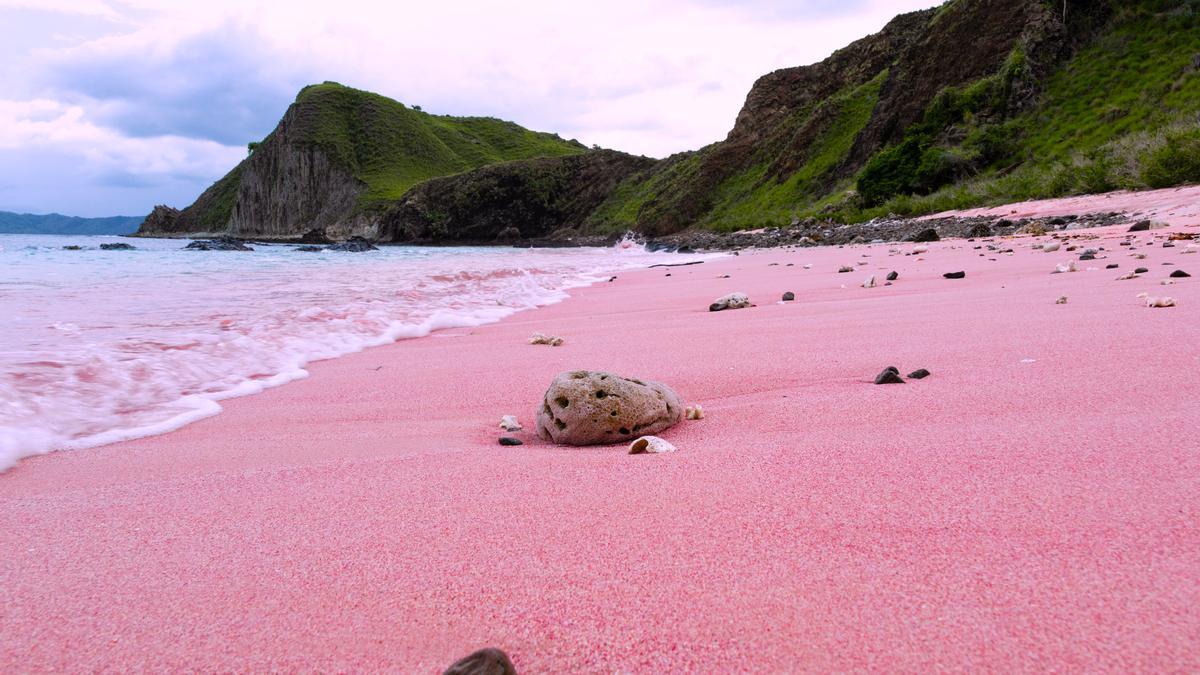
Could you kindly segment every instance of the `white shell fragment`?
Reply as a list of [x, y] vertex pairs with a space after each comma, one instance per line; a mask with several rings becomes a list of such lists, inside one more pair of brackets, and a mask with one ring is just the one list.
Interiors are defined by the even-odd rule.
[[529, 344], [536, 345], [560, 346], [563, 342], [563, 337], [546, 335], [539, 332], [540, 333], [534, 333], [529, 339]]
[[1133, 272], [1129, 272], [1116, 278], [1116, 280], [1129, 280], [1138, 278], [1139, 275]]
[[1147, 307], [1154, 308], [1159, 308], [1172, 307], [1176, 306], [1176, 302], [1174, 298], [1168, 297], [1156, 297], [1150, 296], [1146, 293], [1138, 294], [1138, 298], [1143, 299], [1145, 302]]
[[645, 436], [635, 440], [630, 444], [629, 454], [652, 454], [671, 453], [677, 451], [676, 447], [661, 438], [653, 436]]
[[1052, 243], [1047, 243], [1042, 246], [1042, 250], [1045, 252], [1054, 252], [1060, 250], [1062, 244], [1058, 242], [1050, 242]]
[[1079, 271], [1075, 261], [1069, 261], [1071, 262], [1056, 265], [1056, 269], [1055, 273], [1067, 273]]
[[912, 252], [915, 254], [921, 254], [925, 253], [929, 251], [929, 247], [922, 245], [914, 248]]
[[698, 404], [696, 405], [690, 406], [685, 409], [685, 419], [690, 420], [699, 420], [704, 419], [704, 412], [701, 406]]
[[521, 431], [523, 428], [514, 415], [505, 415], [500, 419], [499, 427], [503, 430], [509, 432]]
[[865, 280], [862, 285], [863, 288], [872, 288], [876, 287], [876, 276], [872, 275]]

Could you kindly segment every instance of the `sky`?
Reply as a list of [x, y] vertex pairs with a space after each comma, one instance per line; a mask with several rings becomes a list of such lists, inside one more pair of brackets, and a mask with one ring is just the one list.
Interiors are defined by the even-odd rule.
[[0, 0], [0, 141], [0, 210], [86, 216], [143, 215], [158, 203], [183, 208], [246, 155], [246, 144], [268, 135], [303, 85], [330, 80], [385, 95], [436, 114], [494, 116], [581, 142], [656, 157], [701, 147], [724, 138], [755, 79], [776, 69], [816, 62], [852, 41], [879, 30], [894, 14], [939, 5], [938, 0], [591, 0], [442, 0], [438, 1], [298, 0]]

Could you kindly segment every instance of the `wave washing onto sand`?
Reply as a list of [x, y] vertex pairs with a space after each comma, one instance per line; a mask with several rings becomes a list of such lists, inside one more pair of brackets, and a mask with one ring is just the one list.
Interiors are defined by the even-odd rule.
[[[137, 251], [100, 251], [97, 244], [111, 238], [0, 236], [0, 301], [12, 319], [0, 329], [0, 472], [28, 456], [59, 450], [86, 448], [170, 431], [221, 411], [220, 400], [251, 394], [307, 376], [306, 364], [449, 328], [470, 327], [494, 322], [516, 312], [562, 301], [568, 289], [594, 282], [609, 273], [681, 257], [673, 254], [650, 254], [639, 248], [539, 250], [392, 247], [364, 254], [298, 252], [289, 246], [264, 246], [252, 253], [180, 251], [179, 241], [139, 240]], [[80, 252], [61, 249], [68, 244], [85, 246]]]

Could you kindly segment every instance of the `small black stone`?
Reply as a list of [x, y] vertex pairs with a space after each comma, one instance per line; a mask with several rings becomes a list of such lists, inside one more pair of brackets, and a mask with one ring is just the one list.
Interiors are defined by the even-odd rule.
[[1080, 261], [1088, 261], [1095, 260], [1095, 254], [1084, 253], [1079, 258]]
[[522, 441], [516, 438], [510, 437], [499, 437], [499, 444], [503, 446], [516, 446], [523, 445]]
[[1115, 269], [1119, 268], [1119, 265], [1114, 263], [1115, 264], [1110, 264], [1106, 265], [1106, 269]]
[[915, 234], [907, 239], [911, 242], [922, 243], [935, 242], [941, 240], [936, 230], [932, 228], [927, 228]]
[[1135, 275], [1136, 274], [1142, 274], [1147, 273], [1149, 272], [1148, 268], [1143, 267], [1139, 267], [1134, 270]]
[[966, 275], [965, 271], [946, 273], [942, 276], [947, 279], [963, 279]]
[[929, 376], [930, 372], [926, 369], [921, 368], [909, 374], [908, 377], [911, 379], [923, 379]]
[[794, 292], [789, 291], [782, 294], [782, 300], [786, 302], [794, 301], [795, 297]]
[[727, 307], [720, 303], [712, 303], [709, 308], [709, 312], [714, 312], [721, 311], [727, 309]]
[[1173, 278], [1188, 278], [1192, 275], [1182, 270], [1174, 270], [1169, 276]]
[[1128, 232], [1135, 232], [1148, 231], [1150, 228], [1151, 222], [1148, 220], [1143, 220], [1136, 223], [1129, 228]]
[[887, 275], [886, 280], [889, 281], [893, 281], [897, 280], [899, 275], [897, 271], [892, 271]]
[[905, 384], [904, 380], [898, 375], [898, 370], [894, 367], [888, 367], [881, 372], [876, 378], [874, 382], [876, 385], [893, 384]]
[[1167, 241], [1169, 242], [1164, 242], [1162, 245], [1163, 248], [1170, 248], [1175, 247], [1174, 243]]

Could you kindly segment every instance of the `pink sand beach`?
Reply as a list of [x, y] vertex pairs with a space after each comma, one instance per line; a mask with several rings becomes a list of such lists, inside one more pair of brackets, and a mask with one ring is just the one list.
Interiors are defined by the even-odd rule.
[[[917, 255], [912, 244], [760, 251], [689, 266], [622, 273], [615, 281], [575, 290], [565, 302], [478, 328], [445, 331], [313, 365], [308, 379], [224, 404], [225, 412], [164, 436], [29, 459], [0, 476], [0, 671], [380, 671], [433, 673], [481, 646], [504, 648], [521, 672], [1063, 671], [1183, 672], [1200, 670], [1200, 254], [1185, 241], [1162, 248], [1169, 233], [1200, 233], [1200, 189], [1107, 198], [1098, 210], [1142, 209], [1171, 226], [1130, 235], [1121, 227], [1059, 233], [1065, 242], [1104, 250], [1073, 273], [1050, 274], [1080, 252], [1033, 250], [1051, 237], [939, 242]], [[547, 445], [530, 433], [543, 391], [557, 372], [574, 369], [599, 369], [666, 382], [707, 415], [661, 433], [679, 453], [629, 457], [622, 447], [570, 448]], [[874, 375], [888, 365], [933, 372], [926, 380], [876, 387]], [[513, 413], [526, 425], [521, 447], [500, 447], [497, 421]], [[729, 291], [748, 292], [756, 308], [710, 313], [708, 303]], [[527, 344], [536, 330], [565, 337], [560, 348]], [[1176, 298], [1177, 307], [1148, 308], [1139, 293]], [[998, 210], [1047, 213], [1065, 206], [1038, 204]], [[1129, 281], [1116, 278], [1140, 265], [1151, 271]], [[1159, 285], [1176, 268], [1195, 275]]]

